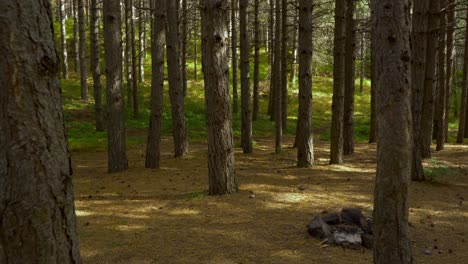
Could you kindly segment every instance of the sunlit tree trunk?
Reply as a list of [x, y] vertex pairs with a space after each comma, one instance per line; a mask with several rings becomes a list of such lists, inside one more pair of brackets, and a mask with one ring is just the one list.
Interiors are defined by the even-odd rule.
[[248, 8], [249, 0], [239, 0], [240, 31], [240, 46], [241, 68], [241, 143], [244, 153], [253, 153], [252, 136], [252, 116], [251, 103], [250, 80], [250, 33], [248, 29], [249, 20], [248, 19]]
[[81, 94], [81, 99], [84, 101], [88, 101], [88, 94], [87, 71], [86, 48], [86, 27], [84, 11], [84, 7], [83, 0], [78, 0], [78, 12], [79, 34], [79, 48], [80, 68], [80, 72]]
[[282, 96], [281, 73], [281, 56], [282, 54], [281, 47], [282, 49], [281, 42], [282, 27], [281, 22], [281, 0], [276, 0], [275, 19], [275, 35], [273, 67], [272, 79], [273, 83], [274, 95], [274, 106], [275, 128], [275, 149], [276, 153], [280, 153], [282, 150]]
[[260, 38], [260, 33], [259, 4], [259, 0], [254, 0], [254, 57], [254, 68], [253, 99], [253, 113], [252, 117], [254, 121], [258, 119], [259, 115], [259, 89], [260, 81], [259, 77], [260, 73], [260, 45], [261, 47]]

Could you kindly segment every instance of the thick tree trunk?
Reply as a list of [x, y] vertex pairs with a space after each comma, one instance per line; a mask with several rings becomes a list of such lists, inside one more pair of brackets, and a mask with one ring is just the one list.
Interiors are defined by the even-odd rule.
[[205, 80], [205, 94], [208, 136], [208, 162], [209, 184], [209, 194], [214, 195], [220, 195], [238, 192], [238, 185], [234, 165], [234, 151], [232, 131], [232, 121], [229, 88], [229, 79], [228, 70], [229, 66], [228, 53], [228, 38], [227, 34], [228, 30], [228, 0], [202, 0], [201, 16], [202, 18], [202, 45], [203, 57], [202, 61]]
[[438, 80], [437, 97], [436, 116], [434, 124], [434, 128], [436, 135], [436, 139], [437, 143], [436, 148], [437, 151], [443, 150], [445, 146], [445, 129], [446, 115], [445, 111], [446, 93], [446, 39], [447, 35], [446, 32], [447, 20], [446, 1], [442, 0], [443, 6], [440, 16], [439, 44], [438, 51]]
[[251, 103], [250, 80], [250, 33], [248, 29], [248, 0], [239, 0], [240, 31], [240, 46], [241, 68], [241, 143], [244, 153], [253, 153], [252, 136], [252, 116]]
[[91, 68], [93, 79], [93, 86], [95, 105], [95, 122], [97, 131], [104, 131], [104, 125], [102, 109], [102, 97], [101, 80], [101, 76], [99, 50], [99, 11], [97, 5], [97, 0], [91, 0], [90, 5], [90, 12], [91, 10], [90, 19], [90, 56]]
[[166, 33], [167, 58], [169, 86], [169, 94], [171, 103], [172, 121], [172, 126], [174, 141], [174, 157], [180, 157], [186, 155], [188, 152], [188, 144], [186, 132], [186, 123], [184, 113], [184, 94], [181, 77], [180, 62], [179, 38], [178, 27], [177, 4], [172, 0], [166, 0], [166, 12], [167, 16]]
[[0, 58], [0, 154], [0, 263], [77, 264], [81, 263], [76, 223], [71, 167], [65, 132], [61, 98], [59, 59], [54, 42], [50, 0], [1, 0], [0, 5]]
[[308, 167], [313, 165], [314, 159], [312, 125], [312, 59], [313, 49], [312, 45], [313, 27], [313, 3], [309, 0], [300, 0], [299, 3], [299, 72], [299, 101], [298, 120], [296, 138], [297, 146], [298, 150], [297, 155], [297, 167]]
[[457, 138], [457, 143], [463, 143], [465, 135], [465, 130], [466, 124], [465, 122], [467, 121], [466, 117], [468, 109], [467, 110], [468, 100], [468, 11], [465, 20], [466, 24], [465, 29], [465, 42], [464, 51], [463, 72], [463, 76], [461, 90], [462, 88], [461, 96], [461, 100], [459, 118], [459, 122]]
[[422, 114], [421, 119], [421, 155], [423, 159], [430, 158], [431, 156], [432, 132], [432, 128], [434, 112], [434, 98], [437, 63], [437, 52], [439, 24], [439, 17], [440, 1], [430, 1], [429, 12], [429, 30], [426, 53], [426, 65], [424, 85], [423, 98]]
[[146, 154], [146, 159], [145, 168], [159, 168], [160, 164], [160, 154], [162, 127], [163, 101], [164, 75], [164, 58], [165, 54], [164, 50], [165, 36], [165, 23], [166, 19], [165, 6], [165, 0], [152, 0], [158, 8], [154, 10], [152, 43], [152, 72], [151, 95], [151, 110], [148, 130], [148, 134]]
[[343, 155], [350, 155], [354, 153], [354, 104], [355, 82], [355, 65], [356, 43], [356, 24], [354, 16], [356, 5], [356, 0], [346, 0], [346, 29], [345, 52], [345, 82], [344, 101], [343, 124]]
[[281, 22], [281, 0], [276, 0], [275, 19], [275, 34], [273, 72], [272, 76], [274, 93], [274, 103], [275, 135], [275, 151], [278, 155], [282, 150], [282, 100], [281, 69], [282, 71], [281, 56], [282, 54], [281, 47], [282, 49], [281, 42], [282, 27]]
[[108, 170], [110, 174], [128, 169], [128, 162], [126, 153], [125, 138], [124, 113], [122, 91], [122, 52], [121, 41], [122, 37], [121, 30], [120, 2], [112, 0], [104, 0], [104, 42], [106, 66], [107, 121], [108, 141]]
[[411, 67], [412, 79], [411, 87], [412, 95], [412, 119], [413, 117], [412, 138], [413, 143], [412, 152], [412, 169], [411, 174], [412, 180], [419, 181], [425, 180], [424, 171], [422, 166], [421, 149], [421, 122], [422, 104], [424, 85], [424, 78], [426, 70], [426, 56], [428, 24], [429, 1], [414, 1], [412, 32], [412, 50], [413, 58]]
[[345, 26], [346, 6], [346, 0], [335, 0], [335, 21], [334, 44], [333, 52], [334, 58], [334, 64], [333, 77], [334, 81], [333, 86], [332, 111], [331, 141], [330, 160], [330, 164], [343, 164], [343, 125], [344, 103], [345, 72], [345, 43], [346, 35], [345, 37], [346, 30]]
[[259, 7], [259, 0], [254, 0], [254, 57], [254, 78], [253, 89], [253, 112], [252, 117], [254, 121], [258, 119], [259, 115], [259, 87], [260, 81], [259, 77], [260, 73], [260, 47], [261, 43], [260, 36], [260, 30]]
[[378, 89], [377, 94], [378, 122], [377, 173], [374, 203], [374, 263], [379, 264], [389, 263], [396, 264], [409, 264], [413, 262], [408, 222], [408, 189], [410, 182], [412, 141], [411, 137], [412, 123], [411, 114], [410, 29], [410, 5], [409, 0], [380, 0], [373, 3], [375, 12], [374, 27], [376, 37], [375, 41], [377, 82]]
[[58, 0], [59, 9], [60, 31], [61, 56], [61, 65], [62, 75], [63, 79], [68, 79], [69, 71], [68, 61], [67, 44], [66, 35], [67, 37], [66, 28], [66, 20], [65, 5], [65, 1], [63, 0]]
[[236, 15], [238, 7], [238, 0], [231, 0], [231, 49], [232, 55], [231, 53], [232, 69], [232, 81], [233, 103], [233, 112], [238, 114], [238, 62], [237, 47], [238, 43], [237, 32], [237, 15]]
[[80, 68], [80, 72], [81, 94], [81, 99], [84, 101], [88, 101], [88, 94], [87, 71], [86, 48], [86, 26], [85, 22], [84, 9], [83, 0], [78, 0], [78, 6], [79, 40], [79, 48]]
[[455, 48], [455, 26], [456, 22], [455, 5], [455, 0], [448, 0], [447, 11], [447, 44], [446, 67], [446, 85], [445, 109], [444, 130], [445, 142], [448, 142], [448, 129], [450, 117], [450, 105], [452, 90], [453, 75]]

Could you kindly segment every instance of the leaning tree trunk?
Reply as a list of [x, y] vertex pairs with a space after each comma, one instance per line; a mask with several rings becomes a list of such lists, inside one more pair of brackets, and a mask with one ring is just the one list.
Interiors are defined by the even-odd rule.
[[259, 4], [259, 0], [254, 0], [254, 57], [254, 75], [253, 80], [254, 78], [253, 89], [253, 112], [252, 117], [254, 121], [258, 119], [259, 115], [259, 86], [260, 78], [259, 80], [260, 68], [260, 44], [261, 46], [260, 39], [260, 35]]
[[169, 87], [169, 94], [171, 103], [172, 119], [172, 126], [173, 132], [175, 157], [180, 157], [186, 155], [188, 151], [188, 144], [186, 132], [186, 123], [184, 113], [184, 95], [181, 77], [180, 64], [178, 22], [177, 9], [177, 4], [172, 0], [166, 0], [166, 15], [167, 19], [166, 30], [167, 59]]
[[165, 22], [166, 18], [165, 9], [165, 0], [152, 0], [158, 8], [154, 10], [152, 44], [152, 72], [151, 95], [151, 110], [148, 130], [148, 134], [146, 154], [146, 159], [145, 168], [159, 168], [160, 164], [160, 154], [162, 127], [163, 103], [164, 73], [164, 58], [165, 54], [164, 50], [165, 36]]
[[334, 57], [333, 84], [332, 113], [331, 140], [330, 164], [343, 164], [343, 125], [344, 103], [345, 67], [345, 32], [346, 0], [335, 0], [335, 21], [334, 44], [333, 53]]
[[424, 78], [426, 70], [426, 56], [427, 40], [429, 1], [414, 1], [412, 32], [412, 50], [413, 58], [411, 67], [412, 79], [411, 87], [412, 93], [412, 114], [413, 124], [412, 131], [413, 135], [412, 160], [412, 169], [411, 174], [412, 180], [419, 181], [425, 180], [424, 170], [422, 166], [421, 149], [421, 122], [422, 104], [424, 85]]
[[343, 155], [350, 155], [354, 153], [354, 105], [355, 83], [355, 65], [356, 43], [356, 23], [354, 16], [356, 5], [356, 0], [346, 0], [347, 7], [346, 12], [346, 28], [345, 51], [345, 80], [343, 123]]
[[312, 61], [313, 49], [312, 45], [313, 27], [313, 3], [309, 0], [299, 0], [299, 7], [299, 70], [299, 104], [296, 140], [298, 150], [297, 155], [297, 167], [308, 167], [313, 165], [314, 159], [312, 125]]
[[84, 12], [84, 7], [83, 0], [78, 0], [78, 12], [79, 34], [79, 49], [80, 67], [80, 71], [81, 93], [81, 99], [84, 101], [88, 101], [88, 94], [87, 71], [86, 48], [86, 28]]
[[93, 77], [93, 85], [95, 104], [95, 115], [96, 131], [104, 131], [104, 123], [102, 109], [102, 100], [101, 77], [100, 63], [99, 50], [99, 11], [97, 5], [97, 0], [90, 0], [90, 12], [91, 10], [90, 19], [90, 55], [91, 69]]
[[232, 80], [233, 102], [233, 109], [234, 113], [238, 113], [238, 62], [237, 47], [238, 43], [237, 32], [237, 18], [236, 14], [238, 6], [238, 0], [231, 0], [231, 49], [232, 55], [231, 53], [232, 69]]
[[376, 60], [376, 81], [379, 88], [377, 92], [378, 124], [377, 171], [374, 204], [374, 263], [379, 264], [409, 264], [413, 263], [408, 222], [408, 190], [410, 182], [411, 164], [411, 135], [412, 125], [411, 112], [410, 25], [410, 0], [379, 0], [373, 2], [375, 11], [374, 28], [376, 36], [375, 42]]
[[445, 142], [448, 142], [448, 130], [450, 115], [450, 103], [452, 90], [453, 74], [455, 50], [454, 51], [455, 43], [455, 27], [456, 21], [455, 4], [455, 0], [448, 0], [447, 11], [447, 40], [446, 69], [446, 85], [445, 109], [444, 130]]
[[434, 112], [434, 97], [437, 63], [437, 49], [439, 25], [439, 17], [440, 1], [430, 1], [429, 12], [429, 23], [428, 27], [429, 31], [427, 43], [426, 56], [426, 65], [424, 85], [423, 98], [422, 112], [421, 121], [421, 155], [423, 159], [430, 158], [431, 156], [432, 132], [432, 128]]
[[104, 18], [104, 45], [106, 65], [107, 122], [108, 140], [108, 170], [110, 174], [128, 169], [128, 162], [126, 153], [125, 138], [124, 113], [122, 90], [122, 52], [121, 41], [122, 37], [121, 30], [120, 2], [112, 0], [104, 0], [103, 4]]
[[0, 154], [0, 263], [81, 264], [78, 237], [77, 233], [70, 157], [67, 146], [61, 97], [59, 61], [54, 42], [53, 25], [50, 0], [1, 0], [0, 5], [0, 58]]
[[447, 20], [446, 1], [441, 1], [446, 5], [442, 6], [445, 8], [441, 11], [440, 18], [439, 43], [438, 51], [438, 79], [437, 98], [436, 115], [434, 127], [436, 134], [436, 139], [437, 143], [436, 148], [437, 151], [443, 150], [445, 145], [445, 129], [446, 115], [445, 111], [446, 83], [445, 79], [446, 75], [446, 70], [445, 66], [446, 62], [446, 39], [447, 35], [446, 32]]
[[232, 131], [232, 120], [229, 89], [229, 77], [228, 73], [229, 65], [227, 44], [228, 44], [227, 28], [228, 22], [228, 0], [202, 0], [201, 16], [202, 18], [202, 54], [203, 71], [205, 79], [205, 93], [208, 139], [208, 163], [209, 185], [209, 194], [214, 195], [220, 195], [238, 192], [238, 185], [234, 165], [234, 151]]
[[239, 0], [240, 31], [240, 46], [241, 68], [241, 143], [244, 153], [253, 153], [252, 136], [252, 116], [251, 103], [250, 80], [250, 33], [248, 29], [248, 0]]
[[457, 138], [457, 143], [463, 143], [464, 139], [465, 131], [467, 109], [468, 99], [468, 11], [465, 20], [466, 24], [465, 29], [465, 42], [464, 51], [463, 72], [462, 87], [460, 112], [459, 117], [459, 122]]
[[66, 24], [65, 2], [64, 0], [58, 0], [59, 10], [60, 28], [60, 32], [61, 54], [61, 67], [63, 79], [68, 79], [69, 71], [68, 61], [67, 44], [66, 35], [67, 37]]
[[275, 135], [275, 152], [279, 154], [282, 150], [282, 102], [281, 67], [281, 54], [282, 56], [281, 47], [281, 33], [282, 35], [281, 26], [281, 10], [280, 8], [281, 0], [276, 0], [275, 19], [275, 35], [273, 67], [272, 77], [274, 93], [274, 103]]

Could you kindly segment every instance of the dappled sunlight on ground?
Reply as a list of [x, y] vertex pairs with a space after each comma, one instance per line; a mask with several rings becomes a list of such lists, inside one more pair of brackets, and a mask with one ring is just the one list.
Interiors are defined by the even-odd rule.
[[[244, 155], [236, 148], [236, 167], [241, 190], [236, 194], [219, 197], [208, 197], [205, 192], [207, 188], [206, 144], [192, 144], [190, 154], [182, 159], [173, 159], [171, 140], [163, 140], [162, 168], [158, 170], [143, 169], [145, 146], [135, 145], [128, 152], [130, 169], [126, 172], [110, 175], [106, 173], [106, 152], [73, 152], [74, 180], [79, 233], [84, 263], [100, 264], [111, 263], [275, 263], [372, 263], [372, 251], [344, 250], [340, 248], [321, 248], [318, 241], [307, 236], [306, 225], [313, 216], [325, 212], [333, 212], [349, 206], [359, 207], [367, 214], [372, 214], [375, 171], [375, 144], [357, 143], [355, 155], [345, 157], [345, 164], [338, 166], [328, 166], [328, 144], [317, 141], [315, 151], [316, 163], [313, 168], [302, 169], [295, 167], [296, 150], [288, 147], [293, 143], [291, 138], [285, 139], [285, 150], [279, 155], [274, 154], [274, 141], [262, 138], [257, 141], [254, 155]], [[468, 150], [467, 146], [447, 145], [447, 151], [434, 154], [436, 162], [425, 162], [426, 167], [440, 166], [434, 170], [433, 181], [411, 184], [410, 219], [414, 255], [418, 263], [468, 263], [468, 211], [466, 202], [459, 202], [468, 198]], [[421, 248], [429, 248], [432, 253], [431, 257], [421, 254]], [[252, 192], [256, 198], [250, 198]]]

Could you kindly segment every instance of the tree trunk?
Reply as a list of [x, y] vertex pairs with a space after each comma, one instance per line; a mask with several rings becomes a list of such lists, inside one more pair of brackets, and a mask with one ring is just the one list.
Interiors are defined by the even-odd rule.
[[446, 67], [446, 84], [445, 111], [444, 128], [445, 142], [448, 142], [448, 129], [450, 117], [450, 103], [452, 90], [454, 61], [455, 49], [454, 51], [455, 43], [455, 26], [456, 22], [455, 5], [455, 0], [448, 0], [447, 11], [447, 44]]
[[165, 0], [152, 0], [158, 8], [154, 10], [152, 43], [152, 72], [151, 95], [151, 109], [148, 133], [145, 168], [160, 168], [160, 154], [162, 127], [163, 103], [164, 73], [164, 59], [165, 54], [164, 50], [165, 36], [165, 22], [166, 18], [165, 9]]
[[234, 151], [232, 131], [232, 121], [229, 88], [229, 72], [227, 24], [228, 25], [228, 0], [202, 0], [201, 16], [202, 18], [202, 33], [203, 71], [205, 79], [205, 93], [208, 139], [208, 162], [209, 184], [209, 194], [214, 195], [220, 195], [238, 192], [238, 185], [234, 165]]
[[467, 117], [468, 91], [468, 11], [465, 20], [466, 23], [465, 28], [465, 36], [463, 70], [463, 76], [461, 90], [462, 88], [461, 96], [461, 100], [459, 118], [459, 122], [457, 138], [457, 143], [463, 143], [465, 134], [465, 129], [466, 125]]
[[239, 0], [240, 31], [240, 46], [241, 68], [241, 143], [244, 153], [253, 153], [252, 138], [252, 116], [251, 103], [250, 80], [250, 34], [248, 27], [249, 22], [248, 19], [248, 0]]
[[[371, 28], [370, 39], [371, 37], [371, 48], [370, 46], [371, 63], [370, 67], [371, 73], [371, 85], [370, 98], [371, 96], [370, 105], [370, 110], [371, 110], [369, 134], [369, 143], [377, 143], [377, 124], [376, 101], [376, 82], [375, 61], [376, 57], [375, 50], [375, 35], [374, 30], [375, 29]], [[373, 4], [371, 10], [371, 17], [375, 17], [374, 16]]]
[[314, 159], [312, 125], [312, 59], [313, 49], [312, 45], [313, 27], [313, 3], [309, 0], [299, 0], [299, 7], [299, 70], [299, 101], [298, 120], [296, 138], [297, 146], [298, 150], [297, 155], [297, 167], [308, 167], [313, 165]]
[[343, 164], [343, 126], [344, 104], [345, 71], [345, 48], [346, 30], [345, 26], [346, 6], [346, 0], [335, 0], [335, 21], [334, 44], [333, 52], [334, 58], [333, 77], [334, 81], [333, 86], [332, 111], [331, 141], [330, 164]]
[[355, 82], [355, 65], [356, 43], [356, 23], [354, 17], [356, 4], [356, 0], [346, 0], [346, 28], [345, 51], [345, 82], [344, 101], [343, 124], [343, 155], [350, 155], [354, 153], [354, 104]]
[[136, 46], [135, 42], [136, 38], [135, 27], [135, 21], [133, 7], [134, 0], [129, 0], [130, 10], [131, 8], [130, 28], [131, 53], [126, 55], [131, 56], [132, 78], [132, 94], [133, 116], [136, 120], [139, 116], [138, 87], [138, 74]]
[[140, 83], [144, 81], [144, 56], [145, 50], [144, 46], [145, 40], [145, 34], [144, 23], [145, 25], [144, 17], [144, 13], [145, 11], [141, 9], [144, 8], [144, 4], [143, 6], [144, 1], [143, 0], [139, 0], [138, 5], [139, 5], [138, 12], [138, 25], [137, 23], [138, 29], [138, 52], [137, 56], [138, 62], [137, 69], [138, 67], [138, 82]]
[[61, 101], [59, 58], [54, 41], [51, 1], [45, 0], [1, 0], [0, 5], [0, 22], [2, 26], [0, 30], [0, 96], [0, 246], [0, 263], [81, 264], [74, 203], [74, 197], [71, 173], [71, 163], [67, 145]]
[[125, 71], [127, 87], [127, 103], [128, 107], [133, 107], [133, 77], [134, 75], [132, 71], [132, 57], [131, 55], [132, 47], [134, 44], [132, 41], [131, 30], [131, 26], [133, 14], [132, 0], [125, 0], [125, 10], [124, 14], [125, 18], [125, 52], [124, 50], [125, 58], [125, 64], [126, 66]]
[[231, 0], [231, 45], [232, 53], [231, 57], [232, 63], [232, 79], [233, 101], [233, 109], [234, 113], [238, 113], [238, 64], [237, 47], [238, 43], [237, 36], [237, 17], [236, 13], [238, 8], [238, 0]]
[[437, 62], [436, 64], [437, 56], [438, 33], [439, 29], [439, 17], [440, 1], [430, 1], [429, 12], [429, 30], [426, 53], [426, 65], [424, 85], [423, 98], [422, 114], [421, 121], [421, 155], [423, 159], [430, 158], [431, 156], [432, 132], [432, 128], [434, 112], [434, 96], [436, 76]]
[[80, 0], [70, 0], [73, 7], [74, 37], [74, 72], [79, 73], [80, 69], [79, 56], [79, 42], [80, 44], [79, 36], [79, 32], [78, 5], [78, 1]]
[[67, 44], [66, 35], [67, 37], [66, 28], [66, 19], [65, 8], [65, 4], [64, 0], [58, 0], [59, 9], [60, 31], [61, 56], [61, 63], [62, 61], [61, 67], [63, 79], [68, 79], [69, 71], [68, 61]]
[[391, 263], [409, 264], [413, 262], [408, 222], [408, 189], [410, 182], [412, 147], [411, 136], [412, 124], [411, 113], [410, 26], [410, 5], [409, 0], [381, 0], [373, 2], [375, 13], [374, 25], [375, 39], [376, 68], [377, 94], [378, 122], [377, 173], [374, 203], [374, 263], [378, 264]]
[[260, 36], [260, 31], [259, 8], [259, 0], [254, 0], [254, 39], [254, 69], [253, 100], [253, 115], [252, 117], [254, 121], [258, 119], [259, 115], [259, 85], [260, 79], [259, 81], [260, 67], [260, 47], [261, 43]]
[[99, 52], [99, 11], [97, 5], [97, 0], [91, 0], [90, 5], [90, 12], [91, 10], [90, 19], [90, 56], [91, 68], [93, 79], [93, 87], [95, 103], [95, 115], [96, 131], [104, 131], [104, 125], [102, 109], [102, 100], [101, 77], [100, 63]]
[[121, 41], [122, 37], [121, 30], [120, 2], [112, 0], [104, 0], [104, 42], [106, 66], [107, 121], [108, 141], [108, 170], [110, 174], [128, 169], [128, 162], [126, 153], [125, 138], [124, 113], [122, 93], [122, 52]]
[[436, 108], [436, 118], [434, 124], [434, 129], [436, 133], [436, 141], [437, 139], [436, 151], [443, 150], [445, 145], [445, 119], [446, 115], [445, 111], [446, 83], [446, 70], [445, 66], [446, 62], [446, 39], [447, 35], [445, 30], [447, 25], [447, 14], [446, 7], [447, 9], [446, 1], [442, 0], [443, 6], [440, 16], [439, 45], [438, 62], [438, 89], [437, 98], [438, 102]]
[[188, 23], [187, 8], [187, 0], [182, 0], [182, 21], [181, 28], [182, 34], [181, 39], [182, 37], [181, 46], [181, 60], [182, 82], [184, 94], [185, 97], [187, 94], [187, 41], [188, 31], [187, 27]]
[[281, 75], [280, 79], [281, 85], [281, 104], [282, 104], [281, 108], [282, 128], [283, 132], [287, 131], [288, 121], [287, 123], [288, 113], [288, 68], [288, 43], [289, 39], [288, 12], [288, 0], [281, 0], [281, 7], [282, 11], [281, 22], [281, 67]]
[[186, 123], [184, 113], [184, 94], [181, 77], [180, 62], [179, 38], [178, 27], [177, 4], [172, 0], [166, 0], [167, 17], [166, 34], [167, 60], [169, 85], [169, 94], [171, 103], [172, 121], [172, 125], [174, 141], [174, 156], [177, 158], [186, 155], [188, 152], [188, 144], [186, 132]]
[[360, 70], [360, 95], [363, 95], [364, 93], [364, 89], [365, 71], [365, 44], [366, 46], [365, 39], [365, 33], [363, 32], [361, 33], [360, 46], [360, 63], [361, 61]]
[[412, 110], [413, 125], [412, 130], [413, 135], [412, 160], [412, 169], [411, 174], [412, 180], [419, 181], [425, 180], [424, 170], [422, 166], [421, 149], [421, 120], [422, 104], [424, 85], [424, 75], [426, 71], [426, 54], [427, 42], [429, 1], [414, 1], [412, 32], [412, 51], [413, 57], [411, 69]]
[[274, 116], [275, 94], [275, 90], [273, 78], [274, 72], [274, 49], [275, 41], [274, 37], [275, 27], [275, 0], [269, 0], [270, 7], [269, 10], [269, 21], [270, 39], [269, 44], [270, 46], [268, 55], [269, 61], [269, 67], [270, 83], [268, 109], [267, 113], [270, 117], [270, 121], [274, 121]]
[[87, 71], [86, 48], [86, 26], [85, 22], [84, 9], [83, 0], [78, 0], [78, 6], [79, 40], [79, 47], [80, 67], [80, 71], [81, 93], [81, 99], [84, 101], [88, 101], [88, 94]]
[[276, 0], [275, 19], [275, 34], [273, 72], [272, 76], [274, 92], [274, 105], [275, 129], [275, 151], [278, 155], [282, 150], [282, 92], [281, 77], [281, 69], [282, 71], [281, 57], [282, 53], [281, 48], [281, 36], [282, 32], [281, 17], [281, 0]]

